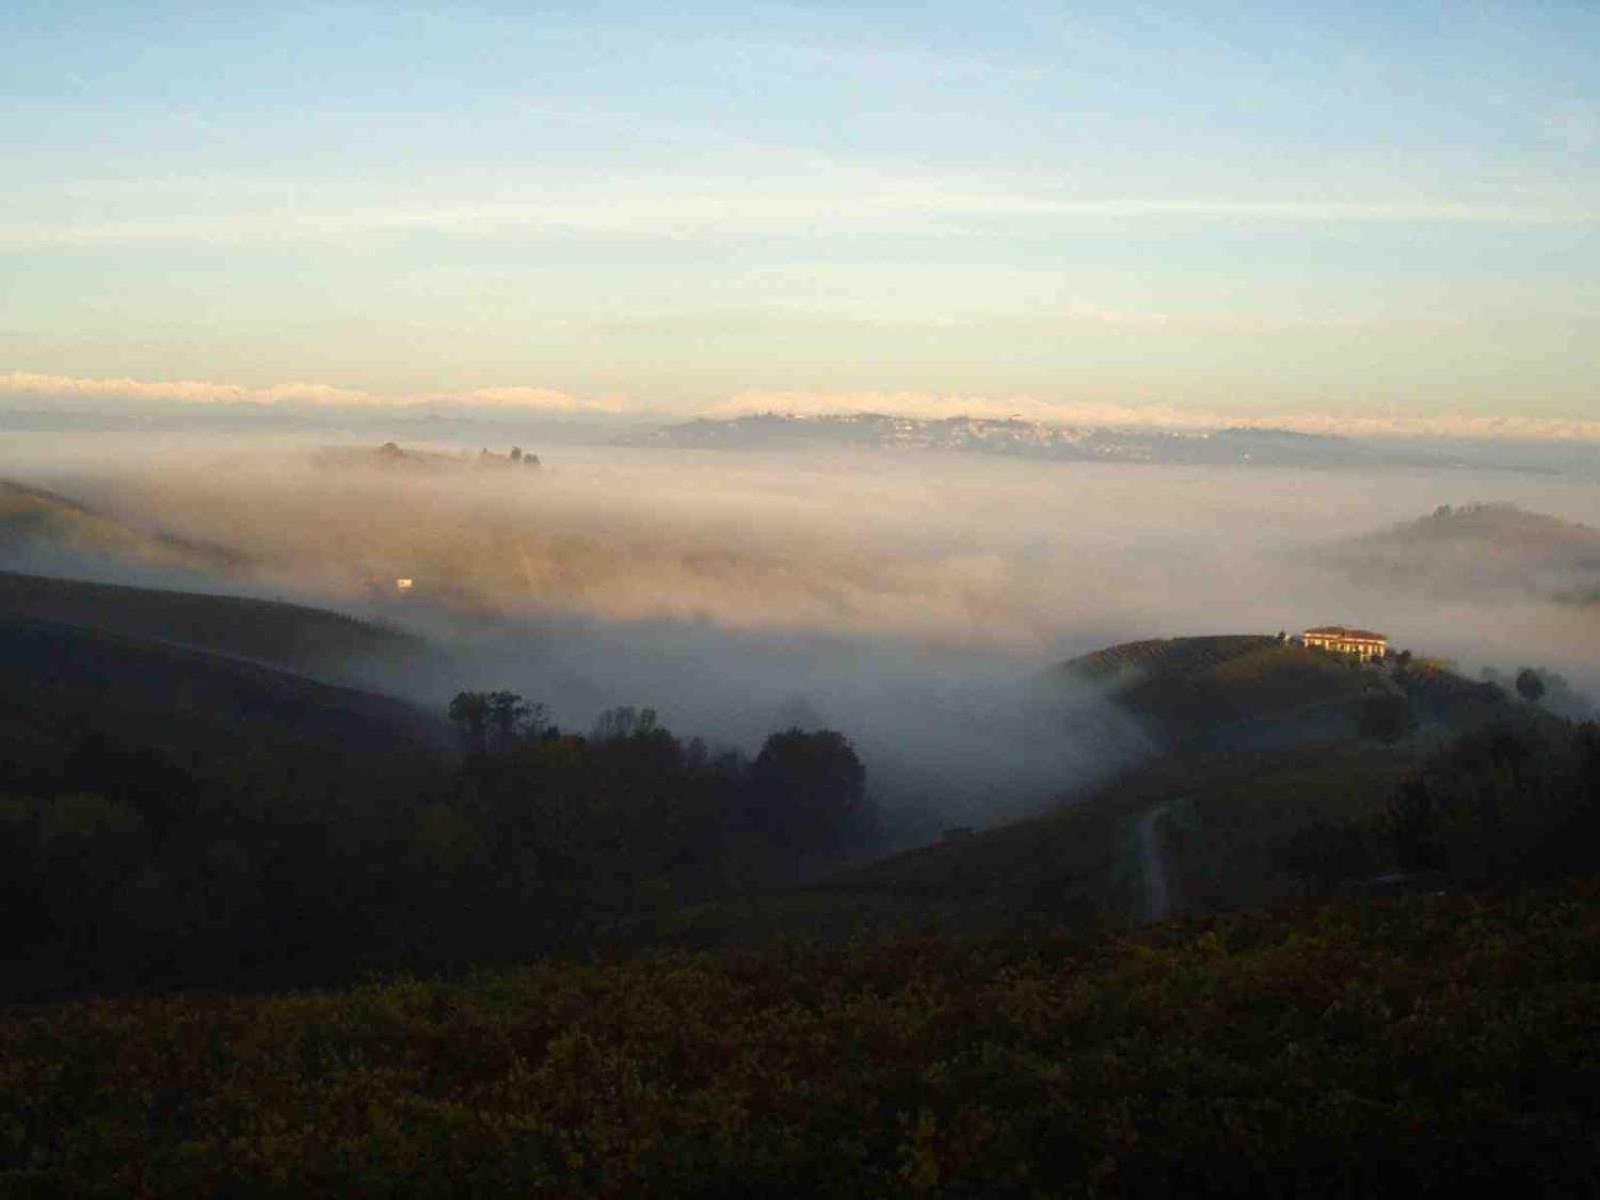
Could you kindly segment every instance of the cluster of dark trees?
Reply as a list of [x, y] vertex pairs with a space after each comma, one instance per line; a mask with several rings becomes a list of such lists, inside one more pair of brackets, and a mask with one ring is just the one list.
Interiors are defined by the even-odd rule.
[[614, 708], [601, 713], [587, 736], [566, 732], [549, 722], [545, 707], [508, 692], [460, 693], [449, 708], [460, 729], [465, 753], [449, 798], [438, 802], [471, 842], [470, 870], [478, 879], [495, 879], [537, 906], [594, 927], [649, 907], [673, 906], [711, 898], [744, 887], [793, 882], [876, 848], [880, 837], [876, 813], [866, 794], [866, 771], [848, 739], [838, 732], [791, 729], [771, 734], [753, 760], [732, 749], [715, 753], [698, 737], [684, 743], [659, 723], [654, 709]]
[[1525, 666], [1508, 676], [1492, 668], [1484, 668], [1481, 673], [1482, 679], [1499, 687], [1509, 693], [1513, 692], [1524, 702], [1542, 707], [1555, 715], [1573, 719], [1586, 719], [1594, 715], [1594, 708], [1587, 696], [1578, 690], [1559, 672], [1543, 668]]
[[1438, 666], [1415, 660], [1408, 650], [1391, 656], [1392, 670], [1385, 685], [1373, 689], [1363, 700], [1357, 715], [1358, 736], [1390, 744], [1407, 737], [1424, 724], [1459, 730], [1511, 717], [1517, 707], [1513, 695], [1526, 705], [1561, 718], [1580, 720], [1593, 716], [1593, 705], [1556, 672], [1525, 666], [1509, 677], [1485, 667], [1478, 681], [1470, 681]]
[[1592, 873], [1600, 821], [1600, 725], [1536, 719], [1504, 722], [1467, 734], [1437, 754], [1402, 784], [1389, 801], [1384, 823], [1396, 865], [1406, 871], [1435, 871], [1462, 883], [1539, 880]]
[[1284, 847], [1284, 864], [1319, 891], [1391, 871], [1453, 887], [1522, 886], [1592, 875], [1600, 832], [1600, 724], [1568, 721], [1531, 711], [1516, 714], [1464, 733], [1431, 755], [1393, 791], [1381, 812], [1341, 823], [1319, 822], [1296, 833]]
[[[330, 982], [377, 971], [441, 969], [556, 952], [577, 952], [677, 907], [744, 889], [793, 881], [872, 849], [878, 832], [861, 762], [846, 737], [832, 731], [774, 733], [754, 758], [679, 740], [647, 710], [613, 709], [585, 736], [555, 728], [540, 706], [508, 692], [462, 693], [451, 706], [466, 752], [385, 756], [358, 749], [342, 755], [258, 742], [248, 721], [192, 744], [160, 743], [78, 713], [26, 728], [34, 750], [0, 761], [0, 997], [44, 996], [90, 990], [191, 985], [272, 986]], [[32, 753], [29, 771], [7, 769]], [[17, 732], [0, 722], [0, 742]]]
[[486, 448], [481, 449], [478, 459], [479, 465], [521, 465], [536, 467], [541, 465], [538, 455], [530, 452], [525, 453], [520, 447], [513, 446], [505, 456], [494, 454]]

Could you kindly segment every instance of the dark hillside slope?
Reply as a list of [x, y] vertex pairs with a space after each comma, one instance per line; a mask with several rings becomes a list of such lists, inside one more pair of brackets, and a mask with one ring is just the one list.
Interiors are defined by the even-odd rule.
[[[1139, 825], [1149, 823], [1168, 860], [1174, 911], [1210, 911], [1302, 895], [1309, 877], [1301, 867], [1309, 830], [1376, 820], [1389, 797], [1433, 739], [1502, 718], [1513, 709], [1504, 692], [1428, 663], [1365, 668], [1275, 637], [1240, 635], [1148, 640], [1108, 648], [1056, 668], [1056, 675], [1103, 688], [1114, 702], [1151, 728], [1162, 756], [1043, 816], [986, 830], [956, 832], [942, 841], [837, 874], [808, 888], [763, 893], [679, 912], [651, 931], [620, 930], [627, 943], [654, 938], [680, 945], [758, 944], [775, 937], [843, 939], [900, 928], [946, 932], [1114, 925], [1140, 920], [1147, 910], [1146, 863], [1141, 861]], [[1362, 713], [1370, 700], [1396, 704], [1402, 698], [1422, 732], [1385, 741], [1360, 736]], [[1333, 864], [1330, 856], [1315, 856], [1309, 882]]]
[[1120, 707], [1145, 723], [1173, 749], [1271, 746], [1297, 740], [1336, 738], [1353, 734], [1363, 698], [1384, 688], [1374, 671], [1353, 668], [1337, 658], [1268, 636], [1236, 635], [1151, 640], [1124, 644], [1075, 659], [1056, 668], [1059, 678], [1101, 686]]
[[299, 672], [338, 677], [345, 668], [368, 662], [401, 663], [422, 653], [426, 644], [413, 635], [331, 611], [277, 601], [126, 586], [0, 571], [0, 619], [40, 620], [142, 639], [157, 640], [276, 665]]
[[610, 932], [622, 946], [665, 945], [698, 949], [733, 946], [759, 946], [792, 940], [837, 943], [904, 932], [945, 935], [1127, 926], [1137, 918], [1138, 877], [1128, 832], [1147, 802], [1137, 791], [992, 829], [963, 834], [838, 873], [807, 887], [753, 893], [683, 909], [655, 922], [633, 923]]
[[0, 792], [50, 794], [65, 753], [89, 729], [123, 744], [150, 747], [205, 775], [227, 763], [270, 755], [280, 767], [305, 757], [375, 769], [444, 744], [442, 722], [398, 701], [195, 650], [44, 622], [0, 618], [0, 745], [4, 750]]
[[1342, 743], [1303, 743], [1273, 749], [1169, 756], [1142, 767], [1047, 815], [956, 836], [838, 873], [805, 888], [754, 894], [684, 910], [649, 928], [618, 931], [626, 944], [659, 943], [696, 948], [761, 944], [790, 938], [840, 942], [905, 930], [940, 934], [1011, 934], [1029, 930], [1125, 927], [1146, 919], [1146, 884], [1137, 831], [1142, 818], [1159, 812], [1158, 833], [1171, 875], [1173, 912], [1196, 913], [1274, 902], [1303, 894], [1303, 883], [1283, 857], [1289, 840], [1306, 827], [1368, 818], [1382, 806], [1418, 758], [1415, 745], [1388, 747], [1352, 740]]
[[384, 954], [400, 896], [411, 894], [399, 870], [416, 796], [430, 787], [446, 761], [443, 722], [393, 700], [197, 650], [37, 621], [0, 619], [0, 996], [38, 997], [134, 987], [205, 985], [227, 980], [244, 987], [329, 979], [358, 969], [363, 955]]

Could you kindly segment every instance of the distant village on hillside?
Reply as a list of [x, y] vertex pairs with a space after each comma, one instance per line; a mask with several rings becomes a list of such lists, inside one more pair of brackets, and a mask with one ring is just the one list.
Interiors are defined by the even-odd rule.
[[326, 447], [317, 454], [317, 462], [324, 466], [345, 468], [361, 466], [373, 466], [389, 469], [456, 469], [465, 466], [537, 468], [542, 465], [539, 456], [515, 446], [502, 453], [483, 448], [476, 453], [465, 450], [454, 453], [437, 450], [404, 449], [394, 441], [387, 441], [374, 449], [363, 447]]
[[1186, 431], [1055, 425], [1021, 419], [959, 416], [937, 419], [860, 412], [818, 416], [768, 413], [721, 419], [699, 419], [656, 430], [643, 444], [680, 448], [749, 450], [854, 448], [955, 452], [1041, 460], [1188, 464], [1331, 465], [1374, 461], [1371, 448], [1347, 439], [1275, 429], [1231, 428], [1214, 431]]

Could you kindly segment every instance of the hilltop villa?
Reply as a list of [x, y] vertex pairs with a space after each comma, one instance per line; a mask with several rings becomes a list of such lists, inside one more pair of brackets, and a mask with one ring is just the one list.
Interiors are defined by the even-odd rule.
[[1354, 655], [1364, 661], [1383, 658], [1388, 649], [1388, 639], [1381, 634], [1365, 630], [1333, 625], [1307, 629], [1303, 636], [1305, 646]]

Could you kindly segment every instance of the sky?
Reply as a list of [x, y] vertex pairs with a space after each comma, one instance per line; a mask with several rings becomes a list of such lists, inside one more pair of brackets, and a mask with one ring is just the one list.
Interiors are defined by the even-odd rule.
[[763, 4], [89, 4], [12, 0], [0, 14], [0, 396], [390, 403], [457, 398], [547, 410], [697, 413], [760, 409], [890, 408], [1321, 422], [1507, 421], [1565, 430], [1600, 416], [1600, 4], [1583, 3]]

